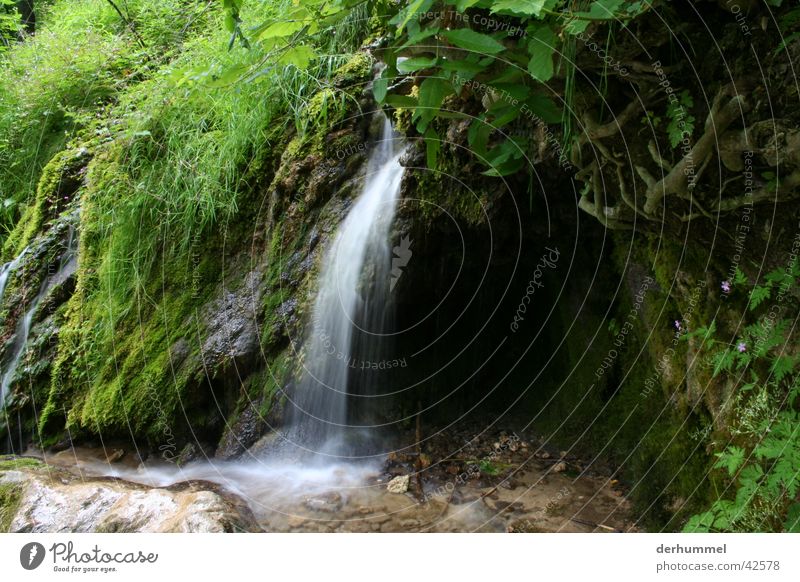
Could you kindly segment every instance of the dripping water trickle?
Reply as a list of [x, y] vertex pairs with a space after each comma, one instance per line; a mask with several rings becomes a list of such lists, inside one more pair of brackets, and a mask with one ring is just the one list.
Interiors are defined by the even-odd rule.
[[[74, 226], [69, 227], [66, 249], [59, 260], [58, 268], [53, 272], [46, 275], [37, 294], [29, 304], [28, 308], [16, 327], [11, 348], [11, 356], [7, 364], [2, 370], [2, 376], [0, 380], [0, 409], [4, 406], [18, 367], [26, 350], [33, 320], [42, 299], [56, 286], [64, 282], [74, 268], [77, 256], [76, 236]], [[8, 278], [12, 273], [25, 253], [24, 251], [9, 265], [13, 265], [7, 270], [5, 264], [0, 272], [0, 304], [2, 304], [2, 297]]]

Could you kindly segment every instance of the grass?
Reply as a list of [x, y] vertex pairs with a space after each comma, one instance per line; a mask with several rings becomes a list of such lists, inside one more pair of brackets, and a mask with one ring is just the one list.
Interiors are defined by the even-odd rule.
[[[256, 42], [249, 51], [235, 44], [230, 52], [218, 2], [188, 7], [177, 1], [134, 0], [128, 3], [129, 18], [136, 23], [136, 35], [98, 0], [59, 0], [45, 20], [53, 30], [12, 50], [0, 75], [0, 95], [19, 84], [0, 119], [0, 153], [16, 163], [0, 181], [12, 200], [0, 221], [10, 232], [8, 245], [15, 253], [40, 228], [47, 211], [33, 202], [54, 198], [49, 179], [36, 191], [41, 172], [59, 151], [88, 151], [89, 161], [81, 175], [80, 263], [76, 290], [66, 311], [48, 397], [39, 425], [44, 437], [62, 430], [65, 416], [72, 431], [133, 432], [159, 438], [162, 423], [181, 414], [190, 377], [171, 371], [169, 349], [178, 338], [194, 337], [194, 311], [216, 287], [225, 262], [221, 251], [251, 228], [252, 209], [258, 207], [264, 194], [257, 184], [270, 182], [270, 174], [292, 135], [326, 131], [353, 97], [339, 90], [350, 77], [361, 77], [372, 68], [368, 59], [351, 57], [371, 24], [359, 10], [335, 34], [320, 35], [317, 60], [305, 71], [292, 66], [275, 67]], [[58, 112], [58, 124], [32, 123], [16, 131], [10, 118], [20, 119], [29, 94], [39, 100], [27, 108], [36, 118], [48, 107]], [[248, 23], [279, 16], [287, 0], [250, 6], [243, 17]], [[35, 60], [51, 80], [26, 78], [22, 71]], [[62, 63], [58, 53], [69, 42], [78, 42], [75, 50]], [[66, 83], [70, 66], [81, 67], [79, 78]], [[159, 390], [158, 413], [150, 390]], [[12, 152], [25, 145], [18, 160]]]

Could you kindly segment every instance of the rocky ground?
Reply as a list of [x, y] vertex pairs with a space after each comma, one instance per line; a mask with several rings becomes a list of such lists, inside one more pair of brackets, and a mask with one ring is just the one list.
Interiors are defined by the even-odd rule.
[[631, 531], [638, 529], [629, 519], [630, 507], [620, 486], [605, 470], [588, 467], [585, 461], [565, 451], [550, 450], [527, 431], [500, 430], [476, 431], [471, 427], [432, 435], [416, 452], [392, 453], [372, 464], [302, 468], [289, 462], [283, 465], [256, 460], [225, 462], [198, 459], [185, 464], [142, 462], [140, 454], [120, 448], [75, 448], [43, 456], [44, 462], [16, 457], [0, 462], [0, 486], [4, 492], [0, 525], [11, 532], [94, 531], [213, 532], [250, 531], [305, 532], [593, 532]]

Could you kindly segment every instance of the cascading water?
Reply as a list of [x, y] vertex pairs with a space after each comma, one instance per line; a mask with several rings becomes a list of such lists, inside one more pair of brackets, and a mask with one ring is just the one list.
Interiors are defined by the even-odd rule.
[[[63, 282], [74, 267], [77, 259], [76, 252], [76, 240], [74, 227], [70, 227], [66, 249], [62, 255], [57, 270], [45, 277], [37, 294], [33, 299], [24, 315], [17, 325], [15, 331], [11, 354], [8, 364], [2, 371], [2, 379], [0, 379], [0, 408], [4, 407], [6, 398], [20, 362], [27, 346], [32, 323], [40, 302], [50, 291], [54, 287]], [[0, 304], [8, 278], [26, 252], [24, 251], [11, 263], [4, 265], [0, 275]], [[7, 265], [11, 266], [6, 270]]]
[[391, 268], [391, 245], [389, 240], [404, 170], [399, 161], [402, 151], [397, 145], [399, 140], [388, 119], [384, 119], [382, 135], [369, 160], [363, 191], [341, 225], [323, 260], [313, 312], [312, 330], [304, 345], [304, 372], [292, 401], [287, 439], [294, 446], [326, 456], [351, 456], [359, 450], [353, 441], [366, 439], [363, 429], [349, 424], [348, 403], [353, 385], [361, 371], [358, 364], [381, 343], [381, 331], [389, 316]]

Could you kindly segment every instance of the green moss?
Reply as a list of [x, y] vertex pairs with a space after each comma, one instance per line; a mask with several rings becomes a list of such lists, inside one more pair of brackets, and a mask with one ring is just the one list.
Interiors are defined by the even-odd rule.
[[40, 460], [28, 457], [5, 457], [0, 460], [0, 472], [4, 471], [26, 469], [36, 469], [44, 467], [44, 464]]
[[372, 71], [373, 61], [368, 52], [357, 52], [344, 64], [335, 71], [333, 78], [333, 84], [338, 87], [350, 87], [362, 83], [371, 77]]
[[0, 483], [0, 533], [5, 533], [9, 532], [11, 524], [18, 510], [22, 495], [22, 486], [15, 483]]
[[72, 150], [61, 150], [43, 168], [36, 190], [36, 195], [32, 203], [26, 207], [20, 219], [12, 232], [3, 244], [2, 256], [8, 260], [20, 254], [36, 235], [42, 232], [42, 227], [45, 222], [55, 216], [64, 208], [71, 198], [72, 192], [64, 192], [66, 183], [73, 180], [69, 175], [82, 161], [85, 153]]

